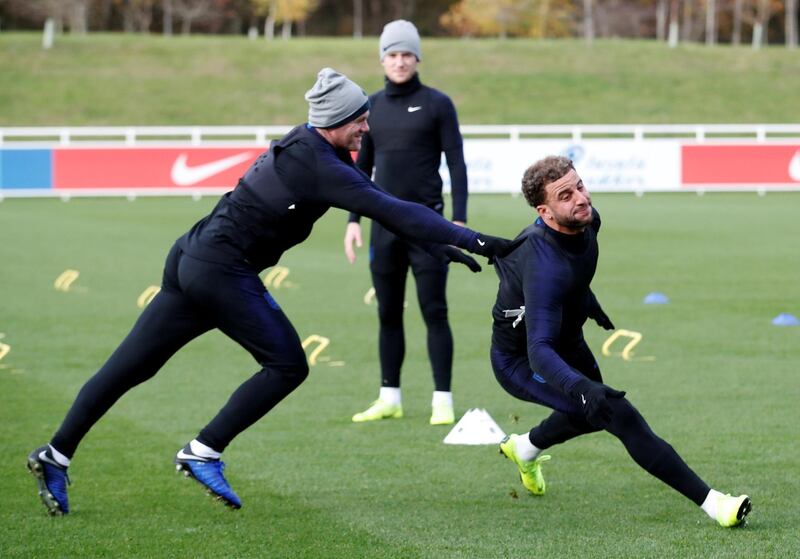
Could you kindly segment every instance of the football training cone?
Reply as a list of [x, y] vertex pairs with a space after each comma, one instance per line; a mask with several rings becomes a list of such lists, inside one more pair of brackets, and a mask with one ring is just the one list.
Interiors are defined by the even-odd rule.
[[446, 444], [472, 445], [498, 444], [506, 435], [492, 418], [485, 409], [474, 408], [467, 411], [448, 434], [443, 441]]

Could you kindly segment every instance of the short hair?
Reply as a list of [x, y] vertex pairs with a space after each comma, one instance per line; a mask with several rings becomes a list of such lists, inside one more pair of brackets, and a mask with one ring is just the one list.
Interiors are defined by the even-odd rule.
[[545, 203], [546, 199], [545, 187], [549, 184], [563, 177], [571, 170], [575, 169], [573, 163], [569, 158], [562, 156], [547, 156], [530, 166], [525, 172], [522, 179], [522, 192], [526, 200], [530, 206], [535, 208], [540, 205]]

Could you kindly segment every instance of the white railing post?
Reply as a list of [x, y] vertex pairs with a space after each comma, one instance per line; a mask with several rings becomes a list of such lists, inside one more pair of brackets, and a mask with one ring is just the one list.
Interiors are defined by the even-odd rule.
[[697, 126], [695, 135], [696, 141], [700, 142], [704, 142], [705, 138], [705, 131], [703, 126]]

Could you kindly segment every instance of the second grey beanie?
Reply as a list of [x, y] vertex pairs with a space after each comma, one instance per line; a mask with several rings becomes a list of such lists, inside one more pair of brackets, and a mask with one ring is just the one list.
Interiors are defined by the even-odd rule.
[[417, 29], [413, 23], [405, 20], [399, 19], [386, 24], [380, 37], [379, 49], [380, 59], [382, 61], [385, 55], [392, 52], [409, 52], [414, 54], [418, 60], [421, 60], [421, 56], [420, 37]]

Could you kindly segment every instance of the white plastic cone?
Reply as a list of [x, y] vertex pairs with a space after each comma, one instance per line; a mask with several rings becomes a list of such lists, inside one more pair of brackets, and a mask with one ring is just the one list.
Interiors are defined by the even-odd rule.
[[446, 444], [473, 445], [498, 444], [506, 435], [485, 409], [474, 408], [467, 411], [442, 441]]

